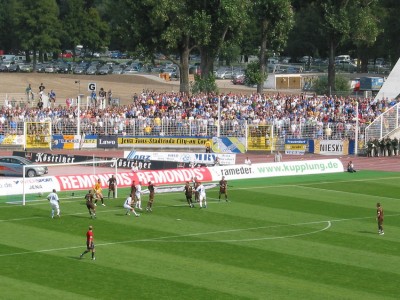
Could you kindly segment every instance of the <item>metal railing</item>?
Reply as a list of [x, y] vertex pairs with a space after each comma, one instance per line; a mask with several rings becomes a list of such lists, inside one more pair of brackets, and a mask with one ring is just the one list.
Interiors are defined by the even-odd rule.
[[377, 117], [370, 125], [366, 127], [365, 132], [365, 142], [376, 139], [380, 140], [388, 135], [399, 127], [400, 102], [391, 107], [386, 111]]

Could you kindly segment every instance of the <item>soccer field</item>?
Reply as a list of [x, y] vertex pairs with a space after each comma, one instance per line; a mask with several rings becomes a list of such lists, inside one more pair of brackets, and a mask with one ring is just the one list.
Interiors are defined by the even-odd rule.
[[[50, 219], [51, 208], [45, 197], [31, 197], [26, 206], [10, 204], [13, 199], [0, 198], [0, 281], [1, 299], [249, 299], [398, 299], [400, 276], [400, 207], [398, 182], [400, 173], [363, 171], [354, 174], [344, 173], [233, 181], [229, 182], [229, 202], [219, 201], [217, 187], [207, 191], [208, 209], [189, 208], [182, 193], [156, 194], [153, 213], [142, 212], [140, 217], [126, 216], [122, 206], [128, 190], [119, 189], [119, 199], [105, 199], [106, 207], [97, 206], [97, 219], [90, 219], [83, 199], [84, 191], [60, 193], [61, 219]], [[96, 248], [96, 261], [91, 261], [89, 253], [81, 260], [78, 255], [85, 250], [86, 234], [89, 225], [93, 225]], [[385, 213], [385, 236], [377, 235], [376, 202], [381, 202]], [[143, 195], [143, 208], [147, 202], [147, 195]]]

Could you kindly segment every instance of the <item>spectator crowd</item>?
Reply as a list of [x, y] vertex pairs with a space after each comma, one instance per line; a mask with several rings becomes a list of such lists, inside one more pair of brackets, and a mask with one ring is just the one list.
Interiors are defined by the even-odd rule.
[[[264, 94], [216, 93], [187, 95], [177, 92], [159, 92], [145, 90], [141, 93], [134, 94], [129, 104], [115, 105], [109, 102], [102, 109], [95, 100], [88, 105], [80, 108], [80, 133], [89, 134], [147, 135], [168, 136], [184, 135], [189, 136], [217, 136], [218, 107], [220, 107], [220, 136], [244, 137], [246, 133], [246, 124], [257, 125], [274, 125], [274, 135], [284, 138], [314, 138], [337, 139], [354, 138], [355, 121], [358, 116], [360, 127], [359, 139], [363, 138], [364, 128], [387, 109], [396, 104], [396, 100], [383, 99], [376, 101], [372, 98], [365, 98], [295, 94]], [[24, 121], [39, 122], [52, 121], [52, 134], [77, 134], [77, 126], [78, 110], [75, 102], [66, 100], [66, 104], [54, 103], [45, 107], [39, 104], [31, 107], [13, 106], [2, 106], [0, 110], [0, 134], [22, 134]], [[356, 112], [357, 102], [359, 108], [357, 117]]]

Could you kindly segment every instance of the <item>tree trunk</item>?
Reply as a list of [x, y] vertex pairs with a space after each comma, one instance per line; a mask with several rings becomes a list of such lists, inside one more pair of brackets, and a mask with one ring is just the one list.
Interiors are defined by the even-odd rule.
[[259, 57], [260, 69], [261, 78], [262, 78], [261, 82], [257, 82], [257, 93], [263, 93], [264, 81], [264, 77], [266, 73], [266, 60], [267, 40], [267, 35], [268, 21], [265, 19], [263, 19], [261, 25], [261, 47]]
[[332, 41], [330, 41], [329, 57], [328, 72], [328, 91], [326, 91], [330, 94], [335, 91], [335, 49], [334, 42]]
[[201, 72], [201, 78], [205, 79], [208, 78], [213, 71], [214, 66], [214, 62], [215, 56], [211, 54], [210, 55], [209, 49], [201, 47], [200, 48], [200, 56], [201, 60], [200, 64]]
[[37, 51], [34, 47], [33, 52], [33, 71], [36, 71], [37, 59]]
[[181, 49], [180, 54], [180, 66], [179, 64], [180, 72], [180, 92], [182, 92], [188, 95], [189, 95], [190, 91], [189, 72], [189, 56], [190, 52], [188, 47], [186, 45]]

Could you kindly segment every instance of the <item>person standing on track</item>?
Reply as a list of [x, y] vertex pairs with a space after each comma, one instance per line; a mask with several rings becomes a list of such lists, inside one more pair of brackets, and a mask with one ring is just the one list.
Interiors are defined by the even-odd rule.
[[55, 189], [53, 189], [51, 193], [47, 196], [47, 198], [49, 201], [52, 208], [51, 214], [51, 218], [55, 218], [54, 217], [55, 211], [57, 216], [59, 219], [60, 217], [60, 211], [59, 202], [59, 198], [57, 194]]
[[208, 138], [205, 143], [205, 147], [206, 153], [211, 153], [211, 147], [212, 145], [210, 140]]
[[384, 219], [384, 214], [383, 209], [380, 203], [377, 203], [377, 217], [376, 217], [378, 224], [378, 234], [380, 235], [384, 235], [383, 223]]
[[91, 217], [92, 218], [96, 218], [96, 215], [95, 206], [93, 202], [94, 196], [92, 192], [92, 190], [89, 190], [87, 194], [85, 195], [86, 205], [88, 210]]
[[86, 234], [86, 242], [87, 248], [80, 256], [81, 259], [86, 253], [91, 252], [92, 254], [92, 260], [95, 260], [95, 249], [94, 240], [93, 229], [93, 225], [92, 227], [90, 224], [89, 229]]
[[110, 194], [112, 191], [113, 197], [114, 199], [115, 197], [115, 193], [117, 182], [117, 181], [114, 175], [113, 175], [109, 178], [108, 183], [108, 199], [110, 198]]

